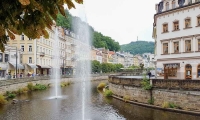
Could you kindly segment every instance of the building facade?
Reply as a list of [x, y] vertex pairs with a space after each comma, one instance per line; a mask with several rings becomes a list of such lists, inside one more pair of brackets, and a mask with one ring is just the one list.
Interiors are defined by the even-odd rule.
[[163, 0], [158, 4], [156, 4], [156, 12], [157, 12], [154, 16], [154, 31], [153, 35], [156, 40], [156, 51], [157, 67], [164, 69], [164, 78], [167, 79], [171, 78], [172, 79], [199, 79], [200, 77], [200, 33], [199, 35], [200, 27], [200, 11], [199, 7], [200, 3], [199, 0]]

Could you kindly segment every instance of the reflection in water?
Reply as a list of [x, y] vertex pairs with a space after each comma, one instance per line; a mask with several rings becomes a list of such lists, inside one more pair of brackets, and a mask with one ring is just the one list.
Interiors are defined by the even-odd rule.
[[[82, 102], [81, 91], [77, 91], [75, 87], [80, 87], [81, 84], [73, 84], [65, 88], [62, 88], [61, 93], [67, 98], [61, 99], [56, 99], [58, 100], [53, 99], [49, 100], [44, 98], [48, 98], [51, 93], [50, 90], [34, 92], [30, 94], [21, 95], [17, 99], [22, 100], [18, 103], [13, 105], [9, 104], [3, 107], [0, 107], [0, 120], [81, 120], [82, 116]], [[92, 86], [91, 91], [91, 96], [89, 99], [87, 96], [85, 103], [86, 104], [85, 109], [87, 111], [91, 111], [87, 118], [93, 120], [151, 120], [200, 120], [200, 117], [190, 115], [173, 113], [171, 112], [166, 112], [138, 106], [123, 102], [113, 98], [104, 98], [100, 92], [102, 91], [97, 91], [96, 87], [98, 84], [98, 82], [92, 82], [91, 85]], [[31, 101], [24, 101], [29, 100]]]

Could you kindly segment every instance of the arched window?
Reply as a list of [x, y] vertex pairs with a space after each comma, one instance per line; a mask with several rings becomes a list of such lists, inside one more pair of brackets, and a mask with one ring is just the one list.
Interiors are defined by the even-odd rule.
[[189, 64], [188, 63], [185, 67], [185, 79], [192, 79], [192, 66]]
[[200, 63], [197, 67], [197, 77], [200, 78]]
[[166, 6], [166, 10], [169, 10], [169, 3], [167, 1]]
[[176, 5], [175, 0], [173, 0], [172, 3], [172, 9], [176, 8]]

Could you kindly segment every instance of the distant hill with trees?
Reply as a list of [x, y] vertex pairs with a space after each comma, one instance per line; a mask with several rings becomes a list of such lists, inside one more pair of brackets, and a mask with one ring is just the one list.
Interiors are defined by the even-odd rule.
[[121, 51], [123, 51], [130, 52], [130, 53], [135, 55], [137, 54], [150, 53], [154, 53], [154, 44], [155, 44], [154, 42], [142, 41], [134, 41], [128, 44], [121, 45]]
[[[70, 11], [66, 10], [65, 11], [67, 17], [65, 17], [60, 14], [57, 15], [57, 19], [56, 22], [58, 26], [61, 26], [77, 34], [80, 32], [84, 35], [86, 30], [89, 30], [91, 35], [90, 38], [92, 41], [92, 45], [97, 48], [104, 48], [108, 49], [112, 51], [118, 51], [120, 50], [120, 46], [118, 42], [115, 41], [115, 40], [108, 36], [106, 36], [101, 33], [94, 30], [93, 27], [84, 22], [78, 17], [73, 16], [68, 12]], [[83, 27], [81, 28], [79, 27], [80, 23]]]

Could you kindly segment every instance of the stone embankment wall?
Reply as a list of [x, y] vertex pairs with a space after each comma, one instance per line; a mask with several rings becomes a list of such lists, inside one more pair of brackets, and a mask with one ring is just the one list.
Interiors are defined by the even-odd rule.
[[[15, 91], [19, 89], [19, 88], [23, 88], [27, 86], [27, 84], [31, 82], [31, 83], [36, 84], [45, 84], [43, 85], [53, 84], [54, 80], [53, 82], [49, 77], [36, 77], [34, 78], [19, 79], [5, 80], [1, 80], [0, 83], [0, 94], [4, 94], [7, 91]], [[80, 79], [72, 77], [64, 77], [62, 78], [61, 78], [60, 82], [79, 82], [80, 80]], [[107, 75], [103, 76], [105, 75], [101, 76], [93, 76], [90, 78], [92, 81], [101, 80], [107, 80], [108, 78], [108, 76]]]
[[[200, 110], [200, 93], [199, 89], [200, 85], [198, 88], [195, 84], [194, 86], [195, 89], [192, 88], [192, 83], [200, 84], [200, 81], [193, 81], [187, 85], [185, 84], [169, 84], [169, 81], [159, 81], [163, 83], [159, 85], [159, 87], [157, 83], [156, 85], [151, 92], [143, 89], [141, 86], [141, 79], [127, 78], [118, 78], [109, 76], [109, 89], [117, 96], [122, 98], [126, 96], [126, 97], [130, 98], [130, 100], [143, 103], [148, 103], [148, 99], [149, 101], [151, 97], [151, 93], [152, 93], [152, 97], [154, 98], [154, 105], [161, 106], [165, 102], [170, 102], [175, 104], [179, 106], [184, 109], [189, 110]], [[186, 89], [176, 89], [174, 88], [177, 88], [176, 85], [179, 86], [185, 86]], [[167, 85], [170, 86], [170, 85], [173, 87], [166, 87]], [[180, 83], [183, 83], [185, 81], [180, 81]], [[177, 83], [178, 83], [178, 81], [174, 81]]]

